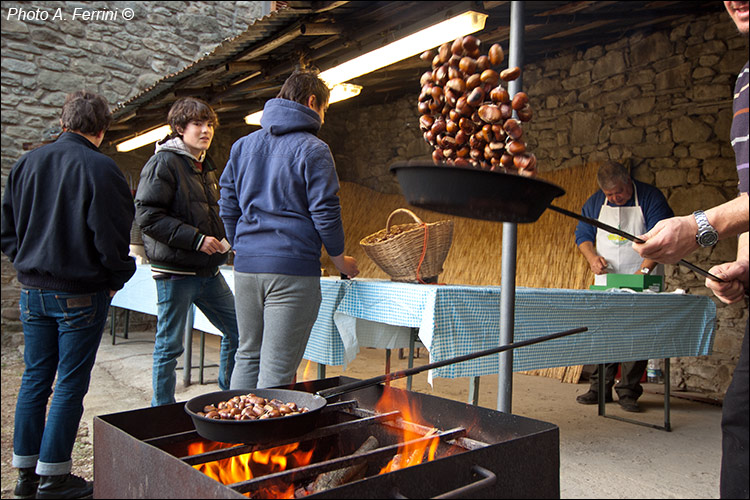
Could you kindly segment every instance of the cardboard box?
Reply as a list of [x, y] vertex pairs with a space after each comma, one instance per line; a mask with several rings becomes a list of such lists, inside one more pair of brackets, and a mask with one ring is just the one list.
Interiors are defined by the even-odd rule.
[[651, 290], [655, 292], [661, 292], [663, 289], [663, 276], [642, 275], [630, 274], [606, 274], [607, 286], [600, 286], [594, 285], [590, 286], [590, 290], [605, 290], [611, 288], [626, 288], [641, 292], [644, 290]]

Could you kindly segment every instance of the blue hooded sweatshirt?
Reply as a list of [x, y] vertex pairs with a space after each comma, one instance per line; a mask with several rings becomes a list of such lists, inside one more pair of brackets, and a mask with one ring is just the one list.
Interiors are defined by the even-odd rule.
[[225, 226], [228, 240], [236, 252], [234, 266], [236, 271], [247, 273], [271, 273], [304, 276], [320, 276], [321, 244], [332, 257], [344, 252], [344, 234], [338, 195], [339, 184], [332, 155], [328, 146], [316, 136], [322, 124], [319, 115], [311, 109], [291, 100], [276, 98], [265, 103], [260, 129], [238, 140], [232, 147], [229, 159], [220, 179], [221, 197], [219, 202], [220, 214]]

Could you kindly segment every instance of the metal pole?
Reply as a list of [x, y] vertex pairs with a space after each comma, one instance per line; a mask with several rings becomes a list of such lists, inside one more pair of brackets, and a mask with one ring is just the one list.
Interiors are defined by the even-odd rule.
[[[501, 273], [500, 336], [500, 345], [513, 343], [514, 331], [514, 322], [517, 234], [517, 224], [505, 222], [503, 226]], [[508, 67], [523, 67], [524, 1], [512, 1], [511, 6]], [[499, 354], [498, 397], [496, 410], [511, 414], [512, 392], [512, 378], [513, 354], [511, 350]], [[522, 76], [509, 83], [508, 93], [512, 96], [522, 88]]]

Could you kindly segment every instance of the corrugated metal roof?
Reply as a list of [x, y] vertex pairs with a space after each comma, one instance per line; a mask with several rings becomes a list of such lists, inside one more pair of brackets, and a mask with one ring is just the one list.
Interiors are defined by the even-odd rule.
[[234, 37], [227, 38], [217, 46], [214, 50], [180, 70], [166, 76], [123, 103], [119, 103], [113, 111], [115, 121], [140, 105], [151, 100], [165, 92], [171, 91], [175, 84], [198, 73], [207, 67], [223, 61], [229, 60], [249, 47], [262, 41], [286, 26], [292, 21], [299, 19], [304, 13], [284, 7], [252, 22], [245, 31]]
[[[166, 76], [114, 109], [114, 124], [107, 135], [109, 142], [117, 142], [164, 122], [168, 109], [178, 97], [188, 95], [203, 98], [212, 104], [223, 126], [242, 125], [242, 119], [247, 113], [261, 108], [266, 100], [276, 95], [284, 80], [297, 64], [314, 65], [323, 70], [361, 54], [363, 48], [392, 40], [396, 34], [425, 22], [435, 16], [446, 17], [466, 8], [483, 11], [489, 15], [484, 29], [476, 34], [484, 44], [500, 43], [507, 51], [510, 22], [510, 2], [498, 1], [472, 2], [391, 1], [325, 2], [293, 2], [283, 2], [285, 7], [253, 22], [244, 32], [219, 44], [214, 50], [182, 69]], [[582, 50], [590, 46], [611, 43], [637, 31], [647, 32], [668, 27], [678, 19], [688, 16], [702, 16], [723, 10], [722, 3], [713, 1], [687, 2], [534, 1], [525, 3], [524, 61], [528, 64], [570, 49]], [[419, 76], [428, 68], [416, 55], [400, 62], [358, 78], [353, 81], [365, 87], [357, 102], [385, 102], [395, 96], [419, 92]]]

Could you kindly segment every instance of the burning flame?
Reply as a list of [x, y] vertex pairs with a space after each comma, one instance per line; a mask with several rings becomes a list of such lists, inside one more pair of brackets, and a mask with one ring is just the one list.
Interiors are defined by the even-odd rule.
[[[407, 391], [397, 391], [386, 386], [383, 395], [374, 408], [377, 413], [388, 413], [398, 410], [404, 423], [403, 428], [390, 427], [399, 446], [395, 455], [377, 474], [384, 474], [435, 459], [440, 441], [437, 430], [421, 416], [416, 399], [410, 399]], [[192, 466], [197, 470], [226, 485], [247, 481], [267, 475], [312, 464], [314, 448], [308, 451], [300, 448], [300, 442], [264, 450], [260, 450], [224, 459]], [[313, 484], [305, 485], [284, 484], [280, 482], [263, 489], [257, 489], [244, 495], [256, 498], [294, 498], [295, 494], [306, 495], [314, 491], [309, 489]], [[206, 441], [199, 441], [188, 445], [188, 455], [195, 455], [223, 448], [229, 448], [236, 445]], [[450, 450], [442, 450], [441, 455], [451, 454]], [[331, 457], [319, 457], [315, 460], [326, 460]], [[433, 439], [422, 439], [417, 443], [412, 442], [424, 437]], [[336, 453], [333, 449], [325, 454]], [[430, 429], [426, 434], [424, 429]]]
[[[310, 464], [314, 450], [306, 451], [299, 449], [299, 443], [291, 444], [248, 453], [212, 462], [192, 466], [208, 476], [226, 485], [249, 480], [269, 474], [284, 471], [287, 467], [294, 468]], [[188, 454], [193, 455], [224, 448], [232, 447], [233, 445], [224, 443], [199, 441], [188, 445]], [[294, 498], [294, 485], [280, 486], [273, 486], [263, 491], [260, 496], [271, 498]], [[259, 497], [259, 492], [255, 491], [254, 495]]]
[[[422, 436], [415, 432], [403, 429], [401, 439], [402, 446], [399, 447], [398, 452], [388, 464], [382, 468], [379, 474], [383, 474], [422, 463], [425, 459], [425, 453], [427, 453], [427, 461], [434, 460], [440, 439], [436, 437], [432, 440], [415, 443], [408, 443]], [[386, 385], [383, 395], [378, 402], [375, 408], [377, 412], [384, 413], [396, 410], [400, 411], [404, 420], [424, 426], [431, 426], [422, 417], [415, 402], [409, 400], [406, 392], [394, 392]], [[424, 436], [429, 436], [436, 430], [434, 429]]]

